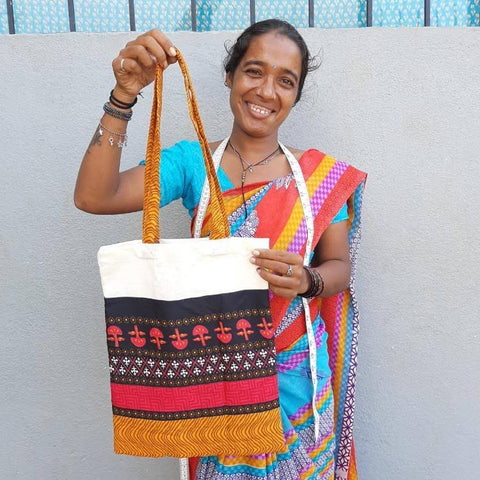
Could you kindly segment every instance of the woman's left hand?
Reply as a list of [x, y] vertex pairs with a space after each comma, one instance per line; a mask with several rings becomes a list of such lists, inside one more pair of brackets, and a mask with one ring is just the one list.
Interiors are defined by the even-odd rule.
[[294, 253], [283, 251], [267, 249], [254, 250], [250, 261], [257, 266], [257, 271], [259, 275], [269, 283], [270, 290], [276, 295], [288, 298], [293, 298], [299, 294], [305, 292], [309, 287], [309, 280], [307, 275], [303, 268], [303, 257]]

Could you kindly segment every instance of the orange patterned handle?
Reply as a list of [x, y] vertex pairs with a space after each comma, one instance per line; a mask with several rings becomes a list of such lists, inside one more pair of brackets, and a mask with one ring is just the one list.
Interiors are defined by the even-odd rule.
[[[162, 103], [163, 69], [157, 65], [152, 110], [147, 144], [144, 183], [143, 226], [143, 243], [158, 243], [160, 238], [159, 220], [160, 194], [159, 174], [161, 145], [160, 144], [160, 128]], [[180, 51], [176, 49], [178, 61], [183, 75], [189, 113], [202, 149], [210, 190], [210, 211], [213, 221], [209, 239], [218, 239], [230, 236], [230, 229], [221, 191], [203, 126], [201, 121], [197, 103], [191, 79], [183, 57]]]

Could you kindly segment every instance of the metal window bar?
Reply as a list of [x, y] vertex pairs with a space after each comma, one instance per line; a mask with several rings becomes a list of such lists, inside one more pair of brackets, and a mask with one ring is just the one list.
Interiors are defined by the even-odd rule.
[[309, 0], [308, 5], [308, 11], [309, 23], [309, 27], [313, 28], [314, 26], [314, 0]]
[[431, 8], [431, 4], [430, 0], [424, 0], [424, 26], [426, 27], [430, 26], [430, 18]]
[[75, 32], [76, 30], [75, 10], [74, 5], [74, 0], [68, 0], [68, 6], [69, 22], [70, 32]]
[[250, 0], [250, 22], [251, 24], [255, 23], [256, 14], [255, 7], [255, 0]]
[[366, 5], [367, 26], [368, 27], [372, 27], [373, 23], [373, 11], [372, 0], [367, 0]]
[[197, 31], [197, 21], [196, 4], [196, 0], [191, 0], [191, 15], [192, 27], [192, 31]]
[[136, 31], [135, 10], [135, 4], [134, 0], [129, 0], [129, 15], [130, 27], [130, 31]]
[[9, 34], [15, 34], [15, 24], [14, 17], [13, 0], [6, 0], [6, 5], [8, 21], [9, 30]]

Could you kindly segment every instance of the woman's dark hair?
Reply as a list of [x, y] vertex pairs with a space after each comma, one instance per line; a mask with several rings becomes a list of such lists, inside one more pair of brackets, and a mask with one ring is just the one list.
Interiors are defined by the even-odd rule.
[[315, 59], [311, 57], [307, 46], [303, 38], [294, 26], [287, 22], [279, 19], [268, 19], [253, 24], [243, 31], [234, 44], [234, 45], [227, 49], [227, 56], [224, 62], [225, 73], [229, 73], [233, 76], [237, 67], [248, 49], [253, 38], [271, 32], [275, 32], [285, 36], [294, 42], [299, 48], [301, 55], [301, 71], [298, 88], [297, 96], [295, 102], [296, 103], [300, 100], [305, 80], [307, 73], [315, 70], [319, 66], [315, 63]]

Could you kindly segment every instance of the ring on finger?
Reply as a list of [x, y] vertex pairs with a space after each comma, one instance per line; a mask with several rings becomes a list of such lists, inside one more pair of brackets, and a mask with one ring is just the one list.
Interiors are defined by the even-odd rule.
[[288, 265], [288, 268], [285, 274], [286, 277], [291, 277], [293, 273], [293, 269], [292, 265]]
[[122, 58], [120, 64], [120, 69], [121, 71], [125, 71], [124, 65], [125, 59], [126, 58]]

